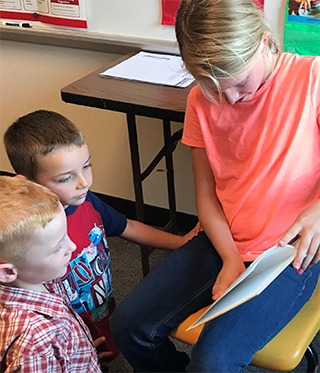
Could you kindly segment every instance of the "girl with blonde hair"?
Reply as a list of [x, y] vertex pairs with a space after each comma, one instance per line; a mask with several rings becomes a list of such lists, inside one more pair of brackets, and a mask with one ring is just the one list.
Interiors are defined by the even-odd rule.
[[[191, 147], [197, 208], [199, 219], [204, 231], [181, 248], [172, 253], [135, 288], [119, 306], [112, 320], [113, 333], [122, 352], [137, 372], [242, 372], [257, 351], [267, 344], [299, 311], [312, 295], [319, 277], [320, 241], [320, 58], [280, 53], [260, 10], [251, 0], [182, 0], [176, 21], [176, 33], [183, 61], [199, 84], [191, 90], [188, 100], [182, 142]], [[259, 296], [206, 323], [190, 358], [177, 350], [166, 335], [192, 313], [216, 300], [238, 278], [248, 265], [269, 248], [276, 245], [283, 246], [298, 237], [296, 259]]]

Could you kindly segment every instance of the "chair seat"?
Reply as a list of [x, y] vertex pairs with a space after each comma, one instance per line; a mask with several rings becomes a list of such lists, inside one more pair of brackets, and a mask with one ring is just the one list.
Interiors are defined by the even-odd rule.
[[[262, 349], [255, 354], [252, 360], [251, 365], [270, 370], [279, 371], [288, 371], [292, 370], [299, 364], [309, 345], [320, 328], [320, 286], [319, 283], [311, 298], [304, 306], [301, 310], [281, 332], [277, 335]], [[197, 341], [203, 327], [203, 324], [187, 332], [186, 329], [191, 325], [207, 310], [209, 306], [203, 308], [191, 315], [185, 320], [174, 330], [169, 335], [192, 346]]]

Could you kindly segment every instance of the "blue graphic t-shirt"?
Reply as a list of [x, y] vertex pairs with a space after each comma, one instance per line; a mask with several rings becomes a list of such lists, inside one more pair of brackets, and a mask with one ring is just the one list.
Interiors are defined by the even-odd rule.
[[77, 247], [73, 254], [66, 274], [62, 280], [65, 287], [68, 293], [71, 304], [74, 310], [82, 317], [92, 333], [93, 339], [103, 336], [107, 338], [106, 345], [106, 351], [113, 351], [115, 356], [119, 353], [117, 348], [112, 338], [109, 323], [109, 317], [115, 307], [115, 303], [112, 294], [112, 284], [110, 268], [110, 255], [107, 241], [107, 237], [121, 235], [126, 227], [127, 221], [126, 217], [115, 210], [103, 202], [99, 198], [89, 191], [85, 202], [79, 206], [69, 206], [65, 211], [67, 216], [68, 234]]

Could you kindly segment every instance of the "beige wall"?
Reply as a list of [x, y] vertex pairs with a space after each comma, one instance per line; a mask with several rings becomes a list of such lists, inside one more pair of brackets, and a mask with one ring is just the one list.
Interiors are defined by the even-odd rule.
[[[100, 52], [3, 40], [0, 41], [0, 134], [1, 138], [0, 159], [0, 170], [13, 171], [6, 156], [2, 140], [4, 132], [9, 125], [20, 116], [39, 109], [53, 110], [61, 113], [76, 123], [83, 132], [88, 142], [93, 161], [94, 183], [91, 190], [117, 197], [134, 200], [134, 196], [126, 119], [124, 114], [107, 111], [64, 103], [60, 97], [60, 89], [70, 83], [116, 59], [119, 55]], [[195, 214], [191, 161], [189, 148], [179, 143], [174, 155], [177, 207], [178, 211]], [[162, 126], [161, 121], [141, 117], [137, 119], [142, 169], [144, 169], [162, 146]], [[166, 187], [165, 174], [154, 171], [144, 183], [145, 202], [154, 206], [167, 207]], [[173, 130], [180, 128], [182, 124], [172, 123]], [[158, 168], [165, 167], [163, 162]]]

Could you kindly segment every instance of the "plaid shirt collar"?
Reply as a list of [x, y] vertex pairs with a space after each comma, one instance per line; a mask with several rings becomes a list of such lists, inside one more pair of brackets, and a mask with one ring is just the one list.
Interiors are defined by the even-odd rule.
[[0, 302], [6, 309], [20, 309], [29, 310], [46, 315], [50, 317], [56, 317], [60, 318], [64, 317], [64, 308], [63, 303], [69, 305], [68, 297], [60, 279], [59, 279], [44, 283], [44, 285], [51, 293], [44, 293], [18, 288], [4, 286], [0, 284]]

